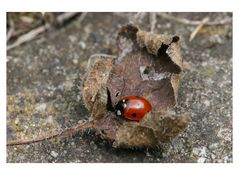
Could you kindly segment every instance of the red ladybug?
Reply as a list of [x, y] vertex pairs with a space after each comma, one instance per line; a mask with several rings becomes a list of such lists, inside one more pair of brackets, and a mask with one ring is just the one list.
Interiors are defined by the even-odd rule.
[[152, 110], [152, 106], [151, 105], [145, 98], [137, 96], [123, 96], [119, 102], [115, 105], [114, 109], [117, 116], [122, 116], [130, 120], [138, 121], [142, 119], [145, 115], [147, 113]]

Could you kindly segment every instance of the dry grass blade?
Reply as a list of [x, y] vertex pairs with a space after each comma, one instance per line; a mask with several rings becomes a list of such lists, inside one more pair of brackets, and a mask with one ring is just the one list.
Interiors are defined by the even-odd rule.
[[12, 35], [14, 32], [14, 28], [12, 26], [7, 33], [7, 41], [9, 41], [9, 40], [12, 36]]
[[205, 17], [201, 22], [195, 29], [191, 34], [189, 39], [190, 43], [195, 37], [202, 27], [209, 22], [210, 18], [209, 17]]
[[21, 36], [12, 44], [7, 46], [7, 50], [13, 49], [14, 48], [28, 41], [30, 41], [34, 39], [38, 35], [41, 33], [45, 32], [47, 28], [48, 30], [49, 26], [50, 25], [45, 25], [47, 26], [41, 26]]
[[[9, 50], [14, 48], [26, 42], [30, 41], [34, 39], [40, 34], [44, 32], [50, 28], [51, 27], [50, 24], [45, 24], [45, 25], [38, 27], [25, 34], [24, 34], [17, 39], [13, 44], [7, 46], [7, 50]], [[62, 23], [67, 20], [73, 17], [78, 13], [74, 12], [71, 12], [69, 13], [63, 13], [63, 14], [58, 16], [56, 20], [57, 20], [57, 22], [61, 24]], [[81, 21], [83, 20], [86, 14], [87, 13], [82, 13], [83, 17], [80, 18], [83, 19], [79, 21]]]
[[[183, 18], [177, 17], [174, 16], [166, 13], [160, 13], [156, 14], [163, 18], [175, 21], [179, 23], [180, 23], [188, 25], [195, 25], [197, 26], [201, 24], [201, 21], [194, 21]], [[223, 25], [228, 24], [232, 22], [232, 19], [230, 18], [226, 18], [222, 20], [212, 21], [208, 22], [207, 25]]]
[[129, 23], [139, 24], [141, 22], [139, 21], [143, 21], [141, 20], [148, 14], [145, 12], [139, 12], [137, 13], [130, 18]]
[[150, 30], [153, 34], [154, 32], [157, 20], [156, 19], [156, 13], [149, 13], [150, 21]]

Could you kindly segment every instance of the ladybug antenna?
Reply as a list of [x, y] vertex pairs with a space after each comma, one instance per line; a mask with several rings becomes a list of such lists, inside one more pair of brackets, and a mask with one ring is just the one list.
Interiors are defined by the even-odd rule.
[[109, 90], [107, 86], [107, 110], [111, 111], [115, 111], [114, 106], [113, 108], [112, 102], [111, 95]]

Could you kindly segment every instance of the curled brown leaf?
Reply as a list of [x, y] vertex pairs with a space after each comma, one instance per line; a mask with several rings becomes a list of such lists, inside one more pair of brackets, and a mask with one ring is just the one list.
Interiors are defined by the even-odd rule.
[[[94, 122], [93, 128], [103, 137], [112, 142], [114, 147], [123, 147], [127, 148], [136, 147], [151, 147], [162, 143], [169, 142], [187, 127], [190, 121], [190, 117], [183, 115], [173, 116], [168, 113], [176, 104], [179, 85], [183, 64], [183, 60], [181, 56], [178, 36], [161, 35], [153, 34], [148, 32], [142, 31], [137, 27], [131, 24], [129, 24], [121, 28], [117, 37], [118, 49], [118, 57], [107, 58], [103, 59], [97, 58], [86, 75], [83, 85], [83, 98], [85, 103], [91, 114], [91, 118]], [[129, 95], [142, 96], [151, 103], [153, 110], [149, 113], [139, 122], [131, 121], [117, 117], [114, 112], [109, 110], [106, 105], [109, 103], [109, 95], [106, 90], [109, 91], [111, 100], [113, 105], [117, 103], [121, 96]]]

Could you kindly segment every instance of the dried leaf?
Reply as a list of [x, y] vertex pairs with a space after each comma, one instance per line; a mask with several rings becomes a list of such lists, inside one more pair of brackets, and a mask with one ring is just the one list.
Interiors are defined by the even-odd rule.
[[[178, 42], [179, 36], [158, 35], [142, 31], [132, 24], [128, 24], [120, 29], [117, 39], [119, 53], [117, 58], [112, 57], [103, 59], [97, 58], [92, 65], [87, 74], [84, 83], [83, 98], [87, 107], [91, 113], [91, 118], [94, 122], [93, 126], [100, 135], [112, 142], [114, 147], [123, 147], [127, 148], [138, 147], [151, 147], [162, 143], [169, 142], [187, 127], [190, 121], [190, 117], [183, 115], [175, 116], [168, 114], [169, 110], [173, 108], [176, 104], [179, 85], [183, 64], [183, 59], [182, 59]], [[131, 121], [116, 116], [115, 113], [107, 110], [108, 97], [107, 88], [111, 95], [112, 103], [116, 104], [119, 100], [121, 96], [129, 95], [142, 96], [151, 103], [153, 110], [149, 113], [139, 122]]]
[[83, 94], [82, 94], [84, 102], [89, 112], [92, 112], [94, 105], [95, 101], [96, 103], [96, 98], [97, 94], [101, 87], [105, 85], [108, 79], [109, 74], [112, 67], [112, 59], [110, 58], [105, 58], [101, 56], [93, 56], [95, 57], [91, 57], [90, 61], [89, 70], [86, 74], [83, 83]]

